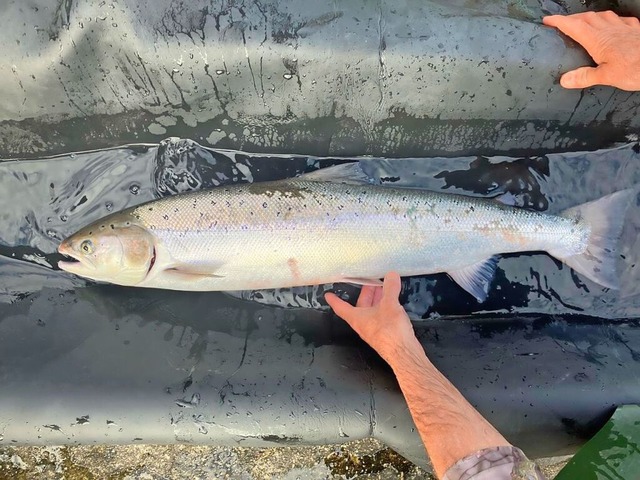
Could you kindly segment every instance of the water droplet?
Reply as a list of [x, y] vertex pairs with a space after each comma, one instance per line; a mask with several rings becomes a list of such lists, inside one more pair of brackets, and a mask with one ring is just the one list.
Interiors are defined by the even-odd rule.
[[109, 202], [107, 202], [105, 203], [105, 207], [110, 213], [113, 209], [113, 203]]
[[138, 194], [140, 190], [140, 186], [137, 184], [133, 184], [129, 187], [129, 192], [130, 190], [131, 194], [136, 195]]
[[68, 220], [68, 216], [63, 214], [63, 215], [60, 216], [61, 221], [66, 222]]
[[112, 25], [113, 27], [117, 27], [118, 26], [117, 23], [113, 22]]
[[225, 73], [225, 71], [223, 70], [218, 69], [220, 70], [216, 70], [216, 74], [219, 75], [221, 75]]
[[294, 77], [293, 76], [293, 75], [288, 73], [286, 74], [284, 74], [283, 77], [284, 79], [289, 80]]

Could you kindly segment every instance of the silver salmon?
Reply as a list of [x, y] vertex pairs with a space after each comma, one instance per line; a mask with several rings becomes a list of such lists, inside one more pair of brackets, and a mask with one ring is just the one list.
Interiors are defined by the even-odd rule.
[[168, 197], [130, 208], [106, 217], [82, 229], [62, 242], [58, 251], [72, 259], [58, 263], [62, 270], [95, 280], [129, 286], [198, 291], [262, 289], [340, 282], [377, 285], [389, 270], [407, 276], [446, 272], [464, 289], [481, 302], [486, 298], [500, 252], [546, 251], [592, 281], [609, 288], [618, 288], [616, 244], [621, 233], [625, 212], [635, 191], [625, 190], [567, 210], [557, 216], [508, 206], [492, 200], [385, 186], [319, 181], [313, 176], [279, 181], [229, 186]]

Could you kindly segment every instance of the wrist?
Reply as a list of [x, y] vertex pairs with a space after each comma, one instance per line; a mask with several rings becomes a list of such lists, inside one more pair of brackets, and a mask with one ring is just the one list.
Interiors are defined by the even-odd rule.
[[396, 376], [407, 369], [415, 369], [416, 367], [425, 368], [433, 367], [426, 354], [423, 347], [414, 335], [410, 337], [393, 343], [383, 357], [395, 372]]

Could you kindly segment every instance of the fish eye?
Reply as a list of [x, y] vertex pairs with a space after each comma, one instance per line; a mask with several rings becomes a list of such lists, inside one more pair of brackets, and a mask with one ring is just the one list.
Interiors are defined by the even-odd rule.
[[93, 244], [90, 240], [86, 240], [81, 243], [80, 247], [82, 251], [86, 254], [90, 254], [93, 253], [94, 247], [93, 249]]

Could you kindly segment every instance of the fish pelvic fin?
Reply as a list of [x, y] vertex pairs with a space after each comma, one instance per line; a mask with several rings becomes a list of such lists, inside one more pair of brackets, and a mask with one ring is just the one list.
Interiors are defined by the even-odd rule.
[[618, 254], [617, 249], [624, 223], [626, 212], [634, 196], [638, 193], [638, 189], [627, 189], [603, 197], [597, 200], [570, 208], [562, 212], [560, 216], [576, 219], [582, 219], [589, 225], [591, 230], [588, 240], [588, 244], [584, 252], [580, 254], [568, 256], [561, 251], [549, 251], [549, 253], [579, 273], [602, 286], [614, 289], [620, 289], [617, 267]]
[[491, 283], [495, 274], [498, 260], [498, 256], [493, 256], [487, 259], [457, 270], [447, 272], [450, 277], [462, 288], [476, 298], [479, 304], [484, 302], [487, 298]]

